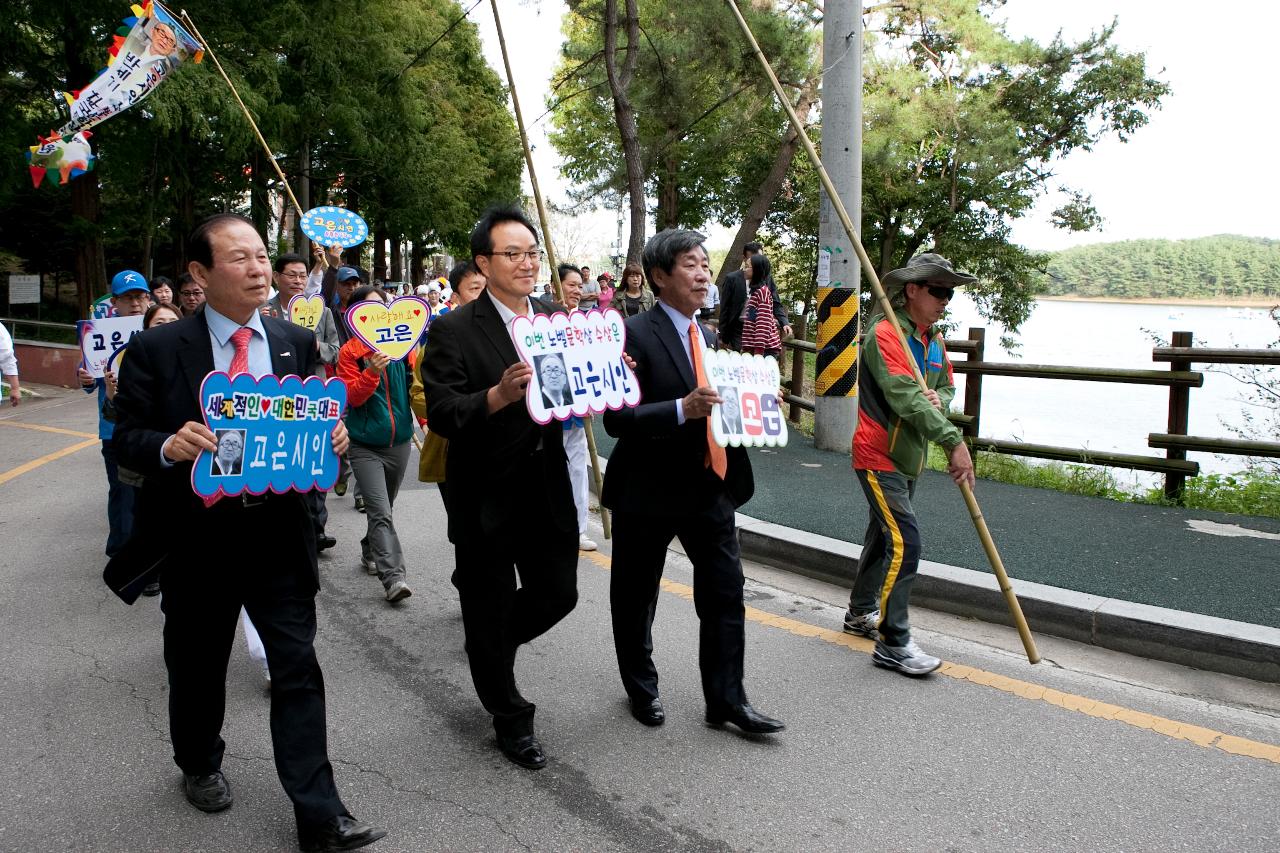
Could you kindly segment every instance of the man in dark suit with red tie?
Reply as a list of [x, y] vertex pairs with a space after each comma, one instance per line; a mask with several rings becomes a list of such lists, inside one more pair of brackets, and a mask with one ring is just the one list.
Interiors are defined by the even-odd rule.
[[[169, 680], [169, 716], [175, 763], [183, 770], [186, 798], [202, 812], [222, 811], [232, 805], [231, 790], [221, 770], [226, 667], [241, 606], [247, 610], [265, 645], [271, 676], [271, 731], [277, 772], [294, 807], [300, 845], [304, 851], [350, 850], [371, 843], [387, 833], [353, 819], [338, 795], [327, 751], [323, 677], [314, 650], [317, 580], [316, 541], [304, 496], [296, 492], [225, 497], [206, 507], [190, 487], [191, 468], [201, 451], [216, 452], [215, 437], [202, 420], [200, 396], [201, 381], [211, 372], [312, 376], [317, 362], [315, 335], [300, 326], [261, 315], [272, 268], [264, 244], [249, 220], [225, 213], [201, 223], [188, 241], [189, 271], [206, 292], [206, 305], [190, 317], [137, 334], [131, 343], [115, 401], [118, 414], [115, 436], [121, 463], [146, 477], [139, 495], [133, 558], [148, 567], [159, 561], [164, 614], [164, 654]], [[333, 432], [334, 452], [343, 453], [349, 441], [342, 423]]]
[[433, 321], [421, 368], [430, 428], [449, 439], [446, 463], [448, 535], [456, 550], [452, 581], [459, 593], [470, 669], [482, 705], [492, 716], [500, 750], [514, 763], [533, 770], [544, 767], [547, 759], [533, 729], [535, 705], [526, 700], [515, 683], [514, 664], [518, 647], [538, 637], [567, 615], [577, 603], [578, 526], [559, 420], [541, 426], [531, 419], [524, 399], [533, 368], [519, 359], [508, 328], [516, 317], [564, 310], [531, 298], [542, 258], [534, 226], [519, 208], [497, 208], [486, 213], [471, 234], [472, 257], [488, 283], [485, 294]]
[[643, 252], [643, 269], [658, 300], [655, 308], [626, 320], [626, 351], [634, 361], [643, 402], [634, 408], [604, 413], [605, 431], [619, 439], [609, 461], [601, 502], [613, 512], [613, 555], [610, 595], [614, 638], [620, 673], [636, 720], [654, 727], [665, 721], [653, 656], [652, 626], [668, 544], [677, 537], [693, 565], [694, 603], [700, 620], [699, 661], [708, 723], [717, 726], [729, 721], [748, 733], [763, 734], [783, 731], [783, 723], [753, 709], [743, 687], [745, 635], [744, 585], [734, 511], [751, 497], [755, 486], [745, 448], [721, 448], [711, 440], [709, 414], [720, 399], [703, 370], [702, 349], [714, 345], [714, 334], [693, 319], [705, 298], [711, 275], [701, 233], [669, 228], [650, 239]]

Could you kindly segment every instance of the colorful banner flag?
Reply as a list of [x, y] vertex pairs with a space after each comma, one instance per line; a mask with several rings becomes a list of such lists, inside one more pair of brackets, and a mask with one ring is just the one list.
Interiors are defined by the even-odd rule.
[[93, 156], [88, 145], [89, 129], [145, 99], [184, 61], [201, 62], [204, 47], [159, 3], [149, 0], [144, 6], [132, 5], [133, 16], [125, 19], [113, 39], [106, 67], [83, 89], [63, 94], [70, 108], [70, 120], [59, 130], [41, 138], [39, 144], [31, 147], [28, 159], [33, 184], [39, 187], [48, 169], [58, 170], [62, 184], [92, 168]]

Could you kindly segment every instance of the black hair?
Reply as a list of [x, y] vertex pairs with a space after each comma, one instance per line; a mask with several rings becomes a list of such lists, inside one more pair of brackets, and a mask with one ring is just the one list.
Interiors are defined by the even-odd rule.
[[165, 302], [152, 304], [147, 310], [143, 317], [143, 329], [149, 328], [153, 317], [161, 310], [168, 310], [177, 315], [180, 319], [184, 316], [181, 308], [171, 303]]
[[154, 277], [149, 284], [150, 289], [153, 291], [158, 287], [167, 286], [174, 290], [172, 280], [167, 277], [159, 274], [158, 276]]
[[538, 232], [527, 215], [520, 207], [513, 205], [503, 205], [487, 209], [470, 234], [470, 245], [473, 258], [482, 255], [489, 255], [493, 254], [492, 229], [498, 225], [508, 222], [516, 222], [526, 227], [533, 236], [536, 245], [539, 241]]
[[451, 269], [447, 277], [450, 287], [453, 291], [457, 291], [463, 279], [470, 273], [481, 274], [473, 259], [457, 262]]
[[750, 254], [760, 254], [763, 250], [762, 244], [758, 242], [748, 242], [743, 247], [742, 254], [743, 252], [744, 257]]
[[767, 257], [762, 252], [751, 256], [750, 261], [751, 271], [750, 282], [753, 287], [765, 284], [770, 280], [771, 274], [771, 265]]
[[253, 222], [243, 215], [232, 213], [220, 213], [206, 219], [195, 227], [188, 238], [187, 245], [187, 254], [189, 261], [196, 262], [207, 268], [212, 268], [214, 264], [212, 254], [211, 236], [222, 226], [234, 222], [243, 223], [254, 229], [256, 234], [256, 227]]
[[353, 305], [368, 300], [372, 294], [377, 294], [383, 297], [384, 302], [386, 299], [386, 294], [380, 286], [367, 284], [361, 286], [354, 291], [349, 301], [348, 305]]
[[181, 288], [187, 284], [195, 282], [193, 276], [188, 272], [179, 273], [177, 280], [177, 288], [175, 289], [181, 290]]
[[557, 272], [559, 279], [563, 282], [567, 273], [577, 273], [581, 277], [581, 268], [570, 263], [562, 263], [558, 265]]
[[661, 286], [656, 283], [652, 274], [654, 269], [660, 269], [666, 274], [671, 274], [678, 256], [683, 253], [703, 246], [706, 240], [705, 236], [697, 231], [671, 228], [658, 233], [649, 239], [644, 248], [642, 255], [642, 264], [644, 273], [654, 293], [659, 294]]
[[277, 273], [283, 273], [285, 268], [290, 264], [296, 263], [300, 263], [307, 267], [307, 260], [300, 255], [295, 253], [288, 253], [277, 258], [274, 265], [274, 271]]

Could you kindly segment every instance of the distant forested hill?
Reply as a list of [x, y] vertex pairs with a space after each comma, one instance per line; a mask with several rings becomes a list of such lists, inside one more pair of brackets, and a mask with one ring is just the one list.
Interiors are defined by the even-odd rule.
[[1045, 283], [1047, 295], [1099, 296], [1123, 298], [1179, 297], [1184, 298], [1239, 297], [1280, 297], [1280, 241], [1234, 235], [1219, 235], [1189, 240], [1136, 240], [1077, 247], [1052, 254]]

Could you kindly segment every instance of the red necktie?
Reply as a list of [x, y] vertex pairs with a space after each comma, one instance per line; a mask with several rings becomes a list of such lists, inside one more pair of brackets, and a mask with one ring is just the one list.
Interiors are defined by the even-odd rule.
[[[711, 421], [708, 416], [706, 425], [707, 437], [707, 443], [706, 466], [711, 468], [722, 481], [725, 477], [727, 472], [727, 457], [725, 449], [715, 442], [712, 433]], [[696, 321], [691, 324], [689, 331], [689, 342], [697, 387], [705, 387], [709, 384], [704, 367], [701, 353], [702, 347]]]
[[232, 377], [249, 371], [248, 346], [252, 333], [251, 329], [242, 327], [233, 333], [230, 339], [235, 349], [231, 362], [229, 372]]

